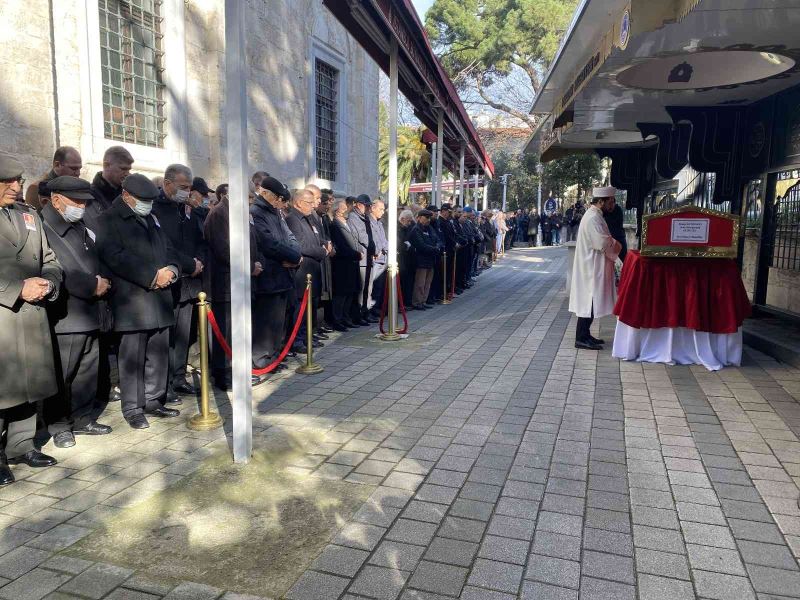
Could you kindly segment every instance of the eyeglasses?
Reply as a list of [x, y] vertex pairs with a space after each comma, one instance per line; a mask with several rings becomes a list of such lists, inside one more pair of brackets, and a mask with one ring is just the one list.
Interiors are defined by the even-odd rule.
[[15, 182], [19, 182], [23, 186], [25, 182], [26, 181], [24, 177], [20, 176], [17, 177], [5, 179], [0, 179], [0, 183], [9, 184], [9, 185]]

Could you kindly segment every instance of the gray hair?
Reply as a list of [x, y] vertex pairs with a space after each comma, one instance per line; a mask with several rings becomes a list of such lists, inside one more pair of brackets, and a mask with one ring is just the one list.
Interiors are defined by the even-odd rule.
[[345, 205], [346, 208], [347, 204], [346, 200], [342, 198], [339, 198], [334, 201], [333, 205], [333, 209], [334, 213], [338, 211], [341, 205]]
[[175, 163], [177, 164], [172, 164], [167, 167], [164, 174], [164, 180], [174, 181], [179, 174], [183, 174], [187, 179], [191, 181], [193, 177], [192, 172], [190, 168], [184, 165]]
[[406, 209], [401, 212], [399, 216], [399, 220], [408, 219], [413, 221], [414, 217], [414, 212], [408, 209]]

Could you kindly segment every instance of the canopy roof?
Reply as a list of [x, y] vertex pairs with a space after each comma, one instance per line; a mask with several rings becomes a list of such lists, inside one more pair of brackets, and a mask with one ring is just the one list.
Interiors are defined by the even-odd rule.
[[458, 155], [461, 144], [465, 144], [465, 165], [471, 172], [478, 171], [491, 178], [495, 169], [486, 152], [475, 128], [466, 112], [455, 88], [433, 52], [425, 30], [410, 0], [323, 0], [324, 4], [383, 70], [388, 73], [390, 46], [393, 37], [397, 40], [399, 49], [399, 89], [413, 106], [417, 117], [425, 126], [434, 131], [438, 128], [437, 111], [443, 108], [444, 136], [444, 146], [451, 154]]
[[773, 0], [582, 0], [534, 104], [531, 113], [546, 115], [546, 119], [529, 141], [526, 152], [542, 152], [543, 160], [597, 148], [627, 148], [655, 144], [655, 137], [643, 137], [639, 123], [674, 124], [667, 108], [744, 106], [750, 104], [800, 83], [800, 46], [797, 42], [797, 32], [800, 28], [800, 4]]

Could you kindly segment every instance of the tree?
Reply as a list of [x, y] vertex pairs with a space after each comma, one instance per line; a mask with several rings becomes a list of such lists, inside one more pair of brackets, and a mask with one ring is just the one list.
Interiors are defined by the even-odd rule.
[[503, 185], [500, 181], [499, 175], [509, 174], [507, 193], [507, 210], [515, 210], [519, 208], [529, 209], [536, 206], [538, 187], [538, 176], [536, 169], [538, 162], [538, 157], [532, 155], [518, 154], [513, 154], [503, 151], [491, 157], [495, 166], [496, 178], [489, 184], [488, 199], [490, 207], [500, 208], [502, 204]]
[[578, 185], [578, 198], [582, 196], [601, 180], [601, 169], [602, 161], [595, 153], [590, 154], [576, 154], [544, 164], [543, 181], [543, 194], [547, 195], [551, 189], [557, 196], [561, 196], [568, 187]]
[[[431, 155], [426, 146], [422, 141], [422, 127], [399, 126], [397, 155], [398, 165], [398, 195], [400, 203], [407, 203], [409, 186], [413, 180], [427, 180], [431, 164]], [[389, 141], [388, 118], [385, 104], [379, 103], [379, 151], [378, 162], [380, 177], [380, 188], [383, 193], [388, 192], [389, 182]]]
[[[531, 105], [576, 5], [578, 0], [436, 0], [426, 16], [426, 29], [445, 69], [469, 104], [481, 105], [514, 117], [532, 129], [537, 125], [536, 117], [529, 114]], [[471, 95], [475, 97], [475, 101], [468, 101]]]

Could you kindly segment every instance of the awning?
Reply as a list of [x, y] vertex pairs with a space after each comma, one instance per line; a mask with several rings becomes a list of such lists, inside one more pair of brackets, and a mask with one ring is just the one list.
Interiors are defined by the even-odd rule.
[[442, 109], [444, 118], [444, 146], [451, 150], [465, 146], [465, 165], [472, 173], [476, 170], [492, 178], [495, 169], [486, 152], [475, 128], [466, 112], [456, 90], [433, 51], [424, 28], [410, 0], [323, 0], [324, 4], [330, 11], [385, 72], [389, 71], [390, 40], [394, 37], [399, 44], [399, 89], [415, 109], [415, 114], [424, 125], [432, 130], [437, 130], [438, 109]]

